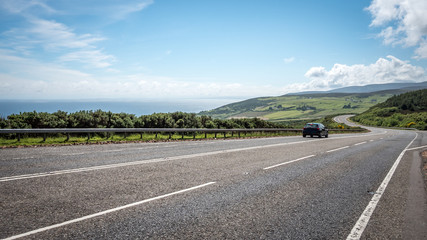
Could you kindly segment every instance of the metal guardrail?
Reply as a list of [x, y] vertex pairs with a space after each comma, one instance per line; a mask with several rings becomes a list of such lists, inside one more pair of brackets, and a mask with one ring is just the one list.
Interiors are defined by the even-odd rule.
[[[38, 129], [0, 129], [0, 134], [17, 134], [18, 142], [20, 139], [22, 134], [42, 134], [45, 141], [48, 134], [66, 134], [68, 141], [71, 133], [88, 133], [88, 140], [91, 138], [90, 133], [140, 133], [142, 138], [143, 133], [156, 133], [156, 139], [158, 133], [165, 133], [169, 134], [169, 138], [171, 138], [172, 134], [181, 133], [183, 137], [185, 133], [193, 133], [193, 138], [195, 138], [196, 133], [205, 133], [205, 138], [207, 137], [207, 133], [214, 133], [216, 138], [218, 133], [223, 133], [225, 138], [227, 133], [231, 133], [232, 135], [236, 132], [240, 138], [240, 133], [267, 132], [277, 132], [275, 133], [284, 132], [302, 132], [302, 129], [269, 128], [245, 129], [209, 129], [187, 128], [42, 128]], [[364, 131], [364, 129], [329, 129], [329, 131]]]

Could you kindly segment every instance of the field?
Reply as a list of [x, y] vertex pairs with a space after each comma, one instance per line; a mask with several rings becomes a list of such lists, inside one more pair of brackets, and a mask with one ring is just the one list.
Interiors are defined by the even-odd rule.
[[256, 98], [240, 102], [227, 105], [210, 111], [205, 111], [198, 114], [202, 115], [206, 115], [222, 119], [233, 118], [256, 117], [275, 122], [279, 122], [300, 119], [306, 119], [321, 118], [330, 115], [336, 114], [361, 113], [378, 103], [383, 102], [393, 95], [392, 93], [378, 93], [376, 94], [318, 94], [308, 95], [288, 96]]

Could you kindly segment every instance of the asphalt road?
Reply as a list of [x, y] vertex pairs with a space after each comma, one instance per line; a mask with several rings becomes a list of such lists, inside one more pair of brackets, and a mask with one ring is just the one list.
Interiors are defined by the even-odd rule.
[[[279, 137], [275, 138], [235, 140], [194, 141], [178, 142], [7, 149], [0, 149], [0, 238], [47, 239], [344, 239], [351, 237], [366, 239], [427, 239], [427, 197], [420, 169], [420, 152], [427, 149], [427, 133], [421, 132], [369, 128], [371, 133], [355, 134], [330, 134], [328, 138]], [[360, 218], [367, 223], [360, 232]], [[384, 180], [390, 178], [385, 187]], [[373, 211], [372, 202], [376, 202]], [[370, 211], [366, 219], [365, 212]]]

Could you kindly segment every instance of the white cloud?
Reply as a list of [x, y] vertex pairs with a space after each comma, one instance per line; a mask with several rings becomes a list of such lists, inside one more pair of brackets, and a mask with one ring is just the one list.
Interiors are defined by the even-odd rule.
[[24, 14], [24, 12], [31, 10], [40, 12], [40, 10], [50, 13], [54, 13], [58, 12], [54, 9], [50, 7], [45, 3], [47, 1], [39, 0], [29, 0], [31, 1], [25, 0], [5, 0], [0, 2], [0, 7], [4, 8], [6, 10], [11, 13], [18, 14]]
[[291, 57], [289, 58], [284, 58], [283, 60], [286, 64], [291, 63], [295, 61], [295, 57]]
[[99, 50], [81, 50], [83, 51], [78, 51], [69, 53], [62, 56], [61, 56], [59, 60], [64, 62], [71, 61], [77, 61], [89, 64], [94, 67], [103, 68], [108, 67], [112, 65], [111, 63], [115, 61], [115, 57], [111, 55], [108, 55], [104, 54]]
[[384, 44], [398, 45], [402, 45], [406, 47], [416, 47], [415, 58], [427, 58], [427, 8], [427, 1], [423, 0], [373, 0], [371, 5], [366, 9], [372, 14], [373, 18], [371, 26], [376, 27], [385, 27], [378, 36], [384, 39]]
[[91, 75], [81, 71], [73, 70], [60, 65], [47, 63], [24, 57], [15, 56], [12, 51], [8, 51], [0, 50], [0, 96], [5, 99], [70, 99], [117, 98], [142, 99], [152, 98], [171, 99], [187, 98], [190, 96], [193, 98], [208, 98], [239, 97], [244, 98], [268, 95], [278, 95], [282, 94], [281, 90], [274, 86], [266, 85], [252, 85], [233, 83], [200, 82], [196, 80], [181, 79], [159, 76], [152, 76], [140, 74], [130, 75], [124, 75], [116, 71], [109, 72], [108, 76]]
[[115, 7], [115, 9], [112, 9], [113, 16], [117, 19], [122, 19], [128, 15], [133, 13], [138, 12], [146, 8], [150, 5], [154, 3], [154, 1], [152, 0], [148, 0], [142, 1], [140, 0], [132, 3], [120, 5]]
[[381, 58], [374, 63], [369, 65], [358, 64], [349, 66], [342, 64], [335, 64], [329, 71], [322, 67], [313, 67], [306, 72], [305, 77], [311, 80], [309, 83], [303, 84], [301, 86], [295, 85], [299, 90], [327, 90], [335, 88], [350, 86], [360, 86], [370, 84], [377, 84], [399, 82], [405, 82], [414, 81], [418, 82], [423, 81], [427, 81], [427, 77], [423, 68], [409, 64], [409, 63], [392, 56], [387, 56], [387, 59]]
[[95, 67], [107, 67], [111, 66], [115, 59], [114, 56], [106, 54], [99, 50], [95, 44], [96, 43], [105, 40], [105, 38], [89, 34], [76, 34], [74, 30], [61, 23], [51, 20], [33, 18], [29, 19], [30, 27], [23, 29], [12, 29], [4, 33], [5, 38], [0, 44], [15, 50], [18, 53], [31, 56], [32, 52], [39, 51], [40, 47], [44, 50], [48, 52], [61, 55], [57, 58], [61, 61], [77, 61]]

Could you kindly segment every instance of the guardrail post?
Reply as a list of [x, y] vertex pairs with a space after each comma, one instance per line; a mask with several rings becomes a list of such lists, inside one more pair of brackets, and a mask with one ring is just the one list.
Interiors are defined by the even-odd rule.
[[171, 139], [172, 135], [173, 134], [169, 133], [169, 139]]
[[155, 139], [157, 139], [158, 133], [155, 134]]
[[238, 136], [240, 139], [241, 135], [240, 130], [238, 133]]
[[207, 132], [205, 132], [205, 140], [207, 137]]
[[143, 139], [143, 132], [141, 132], [140, 135], [140, 139]]
[[182, 132], [182, 138], [180, 139], [184, 139], [184, 132]]
[[217, 137], [217, 133], [215, 131], [215, 140]]
[[70, 134], [68, 133], [67, 132], [67, 137], [65, 141], [67, 141], [68, 142], [70, 138]]
[[193, 141], [196, 137], [196, 132], [193, 132]]
[[47, 137], [46, 133], [44, 133], [43, 136], [43, 142], [45, 142]]
[[224, 138], [226, 138], [226, 132], [224, 132]]
[[87, 135], [87, 138], [88, 136], [87, 141], [89, 141], [91, 137], [89, 132]]
[[17, 134], [18, 142], [20, 142], [21, 138], [19, 133]]

